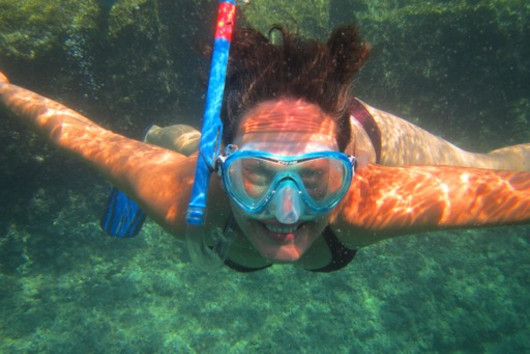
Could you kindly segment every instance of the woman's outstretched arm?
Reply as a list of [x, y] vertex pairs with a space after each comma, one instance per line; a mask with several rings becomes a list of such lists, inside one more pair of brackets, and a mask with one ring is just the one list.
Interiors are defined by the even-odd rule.
[[144, 211], [159, 224], [174, 233], [183, 234], [185, 224], [184, 219], [186, 203], [189, 199], [196, 157], [187, 157], [172, 151], [130, 139], [105, 129], [78, 113], [54, 101], [9, 83], [6, 77], [0, 73], [0, 105], [35, 128], [55, 144], [81, 158], [95, 168], [109, 181], [139, 203]]
[[523, 172], [479, 169], [443, 166], [418, 166], [390, 167], [375, 165], [370, 165], [358, 171], [348, 193], [340, 208], [332, 225], [341, 238], [357, 248], [383, 239], [410, 233], [448, 228], [464, 228], [510, 224], [530, 223], [530, 172]]

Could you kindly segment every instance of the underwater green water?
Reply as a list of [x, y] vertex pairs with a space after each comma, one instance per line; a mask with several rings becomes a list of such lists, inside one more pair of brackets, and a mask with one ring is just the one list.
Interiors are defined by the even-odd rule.
[[[0, 352], [86, 352], [309, 353], [378, 352], [530, 352], [530, 226], [502, 227], [478, 230], [456, 230], [402, 237], [363, 248], [344, 270], [319, 275], [287, 265], [245, 275], [224, 268], [212, 274], [201, 273], [189, 262], [185, 246], [149, 221], [137, 237], [123, 241], [106, 236], [98, 227], [109, 187], [95, 172], [52, 147], [15, 120], [0, 111], [0, 186]], [[283, 2], [254, 0], [245, 11], [249, 23], [264, 29], [276, 22], [286, 23], [305, 34], [322, 38], [338, 23], [356, 22], [373, 48], [373, 58], [360, 74], [355, 90], [358, 96], [372, 105], [396, 113], [465, 148], [480, 151], [530, 141], [530, 5], [523, 1], [389, 1], [325, 0]], [[149, 0], [86, 1], [0, 0], [0, 68], [16, 83], [63, 102], [104, 125], [130, 136], [137, 136], [148, 124], [197, 123], [202, 107], [201, 69], [207, 67], [196, 48], [211, 32], [216, 2]]]

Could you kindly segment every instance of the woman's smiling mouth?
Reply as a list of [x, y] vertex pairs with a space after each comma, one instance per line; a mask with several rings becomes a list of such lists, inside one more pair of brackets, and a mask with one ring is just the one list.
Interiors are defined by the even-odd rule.
[[285, 242], [290, 242], [294, 241], [295, 236], [295, 232], [301, 228], [304, 223], [299, 223], [291, 225], [281, 224], [277, 222], [271, 223], [267, 223], [259, 221], [257, 222], [265, 232], [268, 237], [275, 241], [284, 243]]

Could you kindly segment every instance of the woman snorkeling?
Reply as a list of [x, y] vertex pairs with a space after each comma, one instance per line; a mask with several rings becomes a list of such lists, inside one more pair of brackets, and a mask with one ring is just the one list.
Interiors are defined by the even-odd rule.
[[[233, 240], [224, 263], [237, 271], [252, 271], [262, 269], [274, 263], [294, 263], [310, 271], [330, 272], [341, 268], [350, 263], [358, 249], [386, 238], [417, 232], [449, 228], [525, 223], [530, 222], [530, 143], [499, 149], [487, 154], [469, 153], [395, 116], [378, 110], [354, 98], [351, 89], [354, 77], [369, 55], [369, 47], [362, 42], [354, 26], [342, 26], [333, 31], [326, 43], [303, 40], [282, 30], [281, 44], [274, 44], [259, 32], [249, 29], [239, 29], [234, 33], [223, 107], [223, 154], [217, 164], [218, 178], [212, 178], [205, 228], [212, 234], [219, 232], [231, 235]], [[0, 102], [15, 115], [30, 123], [55, 143], [85, 160], [134, 200], [153, 220], [179, 238], [185, 235], [185, 214], [190, 195], [197, 155], [195, 151], [198, 132], [182, 126], [169, 129], [153, 128], [145, 138], [150, 143], [171, 148], [175, 151], [127, 138], [104, 129], [90, 120], [58, 103], [11, 84], [0, 75]]]

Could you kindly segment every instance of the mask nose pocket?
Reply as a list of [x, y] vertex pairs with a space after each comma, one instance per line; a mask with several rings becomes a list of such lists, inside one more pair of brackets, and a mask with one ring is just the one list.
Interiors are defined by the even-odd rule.
[[278, 221], [284, 224], [295, 224], [300, 218], [304, 211], [304, 207], [301, 198], [300, 191], [293, 180], [286, 180], [280, 184], [280, 188], [275, 193], [272, 205], [274, 209], [274, 215]]

